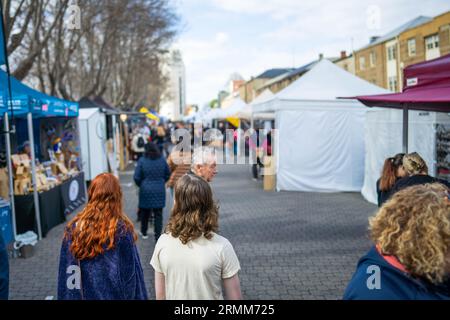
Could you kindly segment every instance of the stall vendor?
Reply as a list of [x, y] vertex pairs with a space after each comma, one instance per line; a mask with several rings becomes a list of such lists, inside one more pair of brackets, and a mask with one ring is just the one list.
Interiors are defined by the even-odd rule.
[[26, 154], [31, 160], [31, 148], [30, 143], [29, 141], [25, 141], [19, 148], [19, 154]]

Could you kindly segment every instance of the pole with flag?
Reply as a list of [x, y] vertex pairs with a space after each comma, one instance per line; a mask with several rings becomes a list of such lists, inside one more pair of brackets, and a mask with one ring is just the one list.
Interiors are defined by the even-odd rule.
[[[9, 192], [12, 216], [12, 228], [14, 241], [17, 235], [16, 218], [14, 200], [14, 186], [12, 173], [11, 148], [11, 142], [10, 135], [15, 132], [15, 128], [13, 124], [14, 117], [13, 102], [10, 74], [7, 52], [7, 44], [5, 36], [5, 22], [3, 8], [3, 1], [0, 0], [0, 69], [7, 72], [7, 83], [3, 84], [0, 84], [0, 88], [2, 93], [2, 98], [6, 107], [8, 101], [11, 117], [11, 127], [8, 111], [7, 109], [4, 115], [4, 131], [0, 132], [5, 134], [6, 149], [6, 153], [9, 181]], [[8, 90], [4, 90], [6, 85]]]

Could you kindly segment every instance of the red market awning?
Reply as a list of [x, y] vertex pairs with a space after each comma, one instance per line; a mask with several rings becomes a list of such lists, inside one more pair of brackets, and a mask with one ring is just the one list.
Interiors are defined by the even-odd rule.
[[400, 93], [377, 95], [361, 96], [353, 97], [365, 105], [371, 107], [378, 107], [402, 109], [405, 107], [410, 110], [419, 110], [441, 112], [450, 112], [450, 86], [445, 87], [433, 88], [427, 88], [415, 90], [412, 90]]
[[409, 66], [404, 69], [403, 83], [404, 91], [400, 93], [347, 97], [351, 99], [357, 99], [362, 103], [370, 107], [379, 107], [415, 110], [419, 110], [441, 112], [450, 112], [450, 54], [439, 58]]

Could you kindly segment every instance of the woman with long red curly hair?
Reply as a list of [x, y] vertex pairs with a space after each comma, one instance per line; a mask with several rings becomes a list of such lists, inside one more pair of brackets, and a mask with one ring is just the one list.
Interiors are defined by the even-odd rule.
[[119, 180], [111, 174], [104, 173], [99, 175], [93, 180], [88, 192], [88, 202], [86, 206], [66, 227], [61, 250], [58, 283], [58, 299], [71, 300], [124, 300], [147, 299], [147, 292], [145, 286], [142, 267], [135, 243], [137, 239], [133, 225], [122, 209], [122, 193]]

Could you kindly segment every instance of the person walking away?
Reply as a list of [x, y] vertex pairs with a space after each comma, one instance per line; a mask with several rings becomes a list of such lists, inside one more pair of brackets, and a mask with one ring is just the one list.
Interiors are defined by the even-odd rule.
[[249, 149], [255, 153], [256, 157], [256, 163], [252, 163], [252, 169], [253, 181], [257, 181], [259, 177], [259, 172], [264, 166], [262, 159], [265, 153], [266, 154], [271, 157], [271, 145], [268, 144], [271, 143], [271, 132], [266, 136], [263, 142], [260, 147], [260, 140], [259, 136], [260, 134], [260, 130], [255, 130], [254, 134], [249, 137]]
[[89, 199], [85, 208], [69, 222], [66, 228], [61, 248], [58, 281], [58, 300], [147, 300], [147, 295], [142, 268], [137, 248], [135, 242], [137, 238], [132, 223], [123, 211], [122, 193], [119, 181], [113, 174], [104, 173], [97, 176], [92, 182], [88, 191]]
[[385, 160], [382, 170], [381, 177], [377, 180], [376, 184], [377, 196], [378, 207], [381, 207], [384, 202], [388, 200], [391, 190], [397, 181], [401, 178], [406, 177], [406, 172], [403, 167], [403, 161], [404, 153], [400, 153], [392, 157], [390, 157]]
[[147, 239], [148, 221], [152, 214], [154, 218], [154, 231], [155, 241], [157, 241], [162, 231], [162, 216], [166, 201], [166, 192], [165, 185], [170, 176], [170, 170], [166, 161], [161, 155], [157, 146], [153, 143], [148, 143], [145, 147], [145, 156], [138, 161], [134, 176], [134, 180], [139, 189], [139, 214], [141, 221], [141, 229], [140, 233], [143, 239]]
[[190, 171], [191, 166], [192, 158], [191, 152], [189, 151], [178, 150], [174, 149], [170, 154], [167, 160], [169, 168], [171, 172], [171, 175], [167, 183], [170, 190], [171, 196], [173, 198], [174, 187], [179, 178]]
[[359, 260], [356, 270], [344, 294], [344, 299], [351, 300], [433, 300], [450, 299], [448, 280], [450, 272], [450, 203], [448, 196], [449, 189], [441, 184], [427, 184], [408, 187], [394, 194], [392, 198], [385, 203], [374, 217], [370, 219], [370, 235], [374, 244], [367, 254]]
[[8, 300], [9, 296], [9, 267], [8, 254], [4, 240], [1, 231], [0, 233], [0, 300]]
[[238, 273], [240, 269], [239, 261], [231, 243], [225, 238], [217, 234], [218, 226], [218, 208], [213, 199], [212, 191], [208, 183], [202, 178], [192, 174], [186, 174], [178, 180], [175, 186], [175, 197], [174, 206], [165, 232], [160, 238], [157, 243], [151, 260], [151, 264], [155, 271], [155, 288], [157, 300], [224, 300], [222, 285], [224, 289], [226, 298], [232, 300], [242, 299]]
[[428, 167], [426, 163], [422, 157], [418, 153], [414, 152], [404, 156], [403, 161], [403, 166], [406, 172], [406, 176], [398, 180], [393, 187], [390, 193], [390, 196], [401, 190], [410, 186], [422, 184], [433, 183], [440, 183], [445, 185], [450, 188], [450, 183], [444, 180], [438, 179], [429, 175], [428, 172]]
[[158, 126], [156, 129], [155, 143], [156, 143], [158, 147], [161, 154], [163, 155], [164, 146], [164, 142], [166, 135], [166, 133], [164, 128], [162, 125], [158, 125]]
[[140, 132], [137, 132], [134, 136], [132, 140], [132, 149], [135, 156], [135, 160], [138, 161], [142, 156], [145, 150], [145, 146], [146, 142], [144, 135]]

